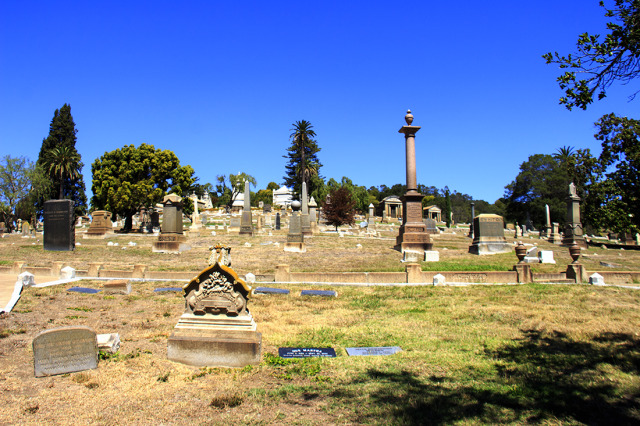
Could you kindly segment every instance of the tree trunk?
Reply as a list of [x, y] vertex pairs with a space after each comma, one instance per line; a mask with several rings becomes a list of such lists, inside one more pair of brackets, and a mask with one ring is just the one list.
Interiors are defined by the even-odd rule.
[[132, 229], [132, 219], [133, 213], [127, 213], [125, 217], [125, 221], [123, 230], [126, 232], [130, 232]]

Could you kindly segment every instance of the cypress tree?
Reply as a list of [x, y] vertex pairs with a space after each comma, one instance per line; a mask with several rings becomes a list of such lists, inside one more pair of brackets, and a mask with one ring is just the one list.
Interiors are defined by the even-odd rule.
[[[56, 109], [50, 125], [49, 135], [43, 140], [40, 152], [37, 161], [37, 165], [44, 168], [47, 163], [47, 159], [51, 154], [54, 149], [60, 149], [66, 147], [77, 155], [77, 170], [81, 170], [83, 166], [80, 155], [75, 148], [77, 130], [71, 112], [71, 106], [65, 103], [60, 110]], [[76, 215], [85, 215], [87, 208], [87, 198], [85, 192], [85, 186], [82, 174], [62, 176], [62, 178], [54, 173], [48, 174], [51, 182], [51, 191], [38, 199], [37, 206], [38, 212], [42, 212], [45, 200], [60, 198], [59, 188], [65, 188], [61, 198], [70, 199], [74, 201]], [[60, 181], [64, 178], [64, 182]]]

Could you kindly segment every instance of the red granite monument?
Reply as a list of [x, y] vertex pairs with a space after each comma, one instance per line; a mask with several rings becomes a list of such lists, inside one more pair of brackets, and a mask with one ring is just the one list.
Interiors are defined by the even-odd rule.
[[403, 252], [403, 261], [421, 261], [425, 260], [426, 254], [425, 252], [431, 250], [432, 245], [430, 239], [426, 226], [422, 218], [422, 203], [423, 195], [417, 191], [416, 164], [415, 151], [415, 134], [420, 130], [421, 126], [412, 126], [413, 116], [410, 110], [408, 110], [405, 120], [407, 124], [398, 131], [405, 135], [406, 153], [406, 171], [407, 191], [401, 199], [403, 204], [403, 212], [402, 223], [396, 241], [395, 249]]

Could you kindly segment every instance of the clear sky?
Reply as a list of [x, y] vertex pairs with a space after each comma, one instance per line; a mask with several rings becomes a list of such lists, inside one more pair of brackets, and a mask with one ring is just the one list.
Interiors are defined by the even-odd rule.
[[626, 100], [632, 89], [624, 86], [610, 90], [608, 98], [585, 110], [568, 111], [557, 103], [561, 92], [555, 81], [560, 72], [540, 57], [548, 51], [572, 52], [580, 32], [604, 33], [605, 18], [597, 0], [479, 1], [438, 2], [426, 1], [259, 1], [126, 1], [11, 2], [3, 0], [0, 15], [0, 154], [27, 157], [35, 162], [55, 109], [69, 102], [78, 131], [76, 147], [85, 165], [83, 172], [89, 193], [91, 185], [91, 163], [104, 153], [126, 145], [146, 143], [176, 152], [182, 164], [192, 165], [201, 183], [214, 182], [217, 175], [244, 171], [256, 177], [259, 190], [272, 181], [282, 184], [292, 122], [305, 119], [315, 127], [325, 179], [347, 176], [360, 186], [405, 183], [404, 138], [398, 131], [409, 108], [421, 129], [416, 138], [418, 183], [448, 188], [491, 202], [504, 195], [504, 187], [516, 177], [521, 163], [534, 153], [552, 153], [564, 145], [600, 152], [593, 124], [604, 113], [636, 116], [638, 104]]

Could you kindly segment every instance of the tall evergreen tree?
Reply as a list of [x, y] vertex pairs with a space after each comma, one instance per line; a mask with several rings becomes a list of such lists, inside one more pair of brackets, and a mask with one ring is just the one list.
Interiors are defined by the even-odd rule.
[[[51, 182], [51, 191], [38, 199], [37, 206], [38, 212], [42, 211], [45, 201], [58, 198], [70, 199], [74, 201], [76, 215], [82, 215], [86, 213], [87, 207], [87, 198], [85, 192], [85, 186], [81, 172], [83, 165], [80, 155], [75, 148], [77, 130], [71, 112], [71, 106], [65, 103], [60, 110], [56, 109], [50, 125], [49, 135], [43, 141], [36, 164], [49, 172], [49, 178]], [[65, 153], [66, 160], [63, 173], [60, 173], [60, 168], [52, 164], [53, 152]]]
[[319, 173], [319, 171], [322, 166], [318, 159], [316, 154], [321, 150], [314, 139], [316, 134], [311, 123], [305, 120], [301, 120], [294, 123], [290, 137], [292, 142], [290, 147], [287, 149], [288, 154], [282, 157], [289, 159], [289, 163], [285, 166], [287, 175], [283, 177], [285, 186], [292, 188], [296, 194], [301, 194], [302, 182], [306, 182], [307, 186], [307, 193], [312, 194], [316, 188], [319, 180], [311, 178], [316, 176], [322, 179]]

